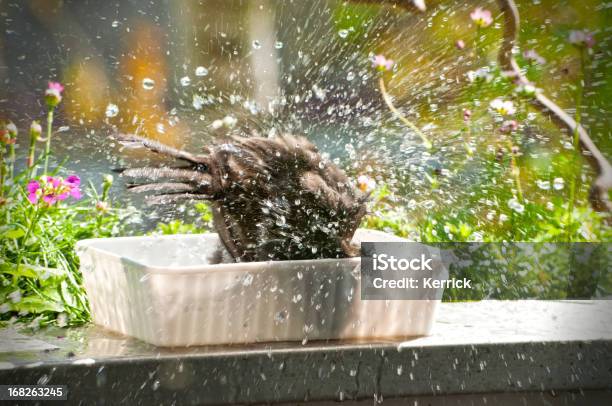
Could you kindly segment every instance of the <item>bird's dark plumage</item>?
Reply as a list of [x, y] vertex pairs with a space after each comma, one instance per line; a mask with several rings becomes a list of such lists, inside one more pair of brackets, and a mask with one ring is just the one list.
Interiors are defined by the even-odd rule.
[[193, 154], [173, 148], [152, 140], [132, 135], [119, 135], [120, 142], [137, 144], [159, 153], [185, 161], [187, 165], [180, 168], [137, 168], [124, 170], [122, 175], [156, 182], [129, 186], [133, 192], [159, 193], [149, 198], [155, 203], [172, 202], [183, 198], [205, 200], [211, 202], [215, 228], [229, 253], [238, 261], [253, 261], [347, 257], [357, 255], [359, 249], [351, 245], [350, 241], [365, 212], [366, 197], [336, 165], [322, 158], [315, 146], [303, 137], [284, 135], [273, 138], [253, 137], [234, 137], [222, 143], [208, 147], [202, 154]]

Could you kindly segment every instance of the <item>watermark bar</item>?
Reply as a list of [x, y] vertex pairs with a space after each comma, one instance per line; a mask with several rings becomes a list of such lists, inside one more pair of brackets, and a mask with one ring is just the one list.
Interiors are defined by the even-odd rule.
[[67, 396], [68, 392], [67, 385], [0, 385], [0, 400], [67, 400]]
[[448, 300], [519, 299], [612, 299], [612, 243], [530, 243], [516, 242], [494, 243], [471, 242], [426, 244], [413, 242], [362, 242], [361, 273], [361, 299], [366, 300], [423, 300], [442, 299]]

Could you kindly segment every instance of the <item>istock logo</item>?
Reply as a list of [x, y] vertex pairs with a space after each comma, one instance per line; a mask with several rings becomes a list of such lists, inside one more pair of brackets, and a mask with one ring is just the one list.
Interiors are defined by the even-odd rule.
[[409, 270], [418, 271], [433, 271], [431, 266], [432, 258], [426, 258], [425, 254], [421, 254], [419, 258], [399, 258], [399, 259], [392, 255], [382, 254], [372, 254], [373, 262], [373, 270], [384, 271], [388, 270], [397, 271], [405, 271]]

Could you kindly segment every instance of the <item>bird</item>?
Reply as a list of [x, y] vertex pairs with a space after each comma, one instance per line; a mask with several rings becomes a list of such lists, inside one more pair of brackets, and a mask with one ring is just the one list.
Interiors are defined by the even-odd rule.
[[211, 206], [214, 227], [223, 245], [235, 262], [283, 260], [296, 260], [355, 257], [360, 254], [359, 247], [350, 242], [366, 211], [368, 194], [360, 188], [334, 163], [324, 158], [315, 146], [303, 136], [284, 133], [271, 137], [233, 135], [223, 138], [195, 153], [180, 150], [151, 139], [132, 134], [115, 135], [121, 143], [146, 149], [183, 162], [181, 166], [123, 168], [121, 175], [142, 181], [127, 186], [131, 192], [148, 194], [147, 198], [150, 204], [168, 204], [186, 199], [207, 201]]

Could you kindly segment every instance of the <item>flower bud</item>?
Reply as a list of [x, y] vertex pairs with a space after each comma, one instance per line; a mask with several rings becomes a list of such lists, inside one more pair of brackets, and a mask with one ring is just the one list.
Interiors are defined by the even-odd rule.
[[110, 209], [110, 205], [108, 202], [102, 201], [97, 201], [95, 206], [97, 211], [101, 213], [105, 213]]
[[49, 82], [48, 87], [45, 92], [45, 100], [49, 108], [54, 108], [61, 102], [62, 98], [62, 94], [64, 87], [60, 83], [56, 82]]
[[10, 137], [12, 138], [16, 138], [18, 133], [18, 129], [17, 128], [13, 122], [9, 121], [6, 126], [6, 128]]
[[10, 121], [4, 122], [0, 121], [0, 144], [13, 144], [16, 142], [16, 138], [18, 130], [14, 124]]
[[112, 175], [108, 174], [103, 177], [103, 185], [107, 185], [110, 187], [113, 183], [114, 179]]
[[36, 121], [32, 121], [30, 128], [30, 136], [34, 139], [36, 140], [41, 136], [42, 132], [42, 128], [40, 124]]
[[113, 183], [113, 176], [109, 174], [108, 174], [104, 176], [102, 184], [102, 194], [101, 198], [102, 202], [107, 200], [109, 191]]

